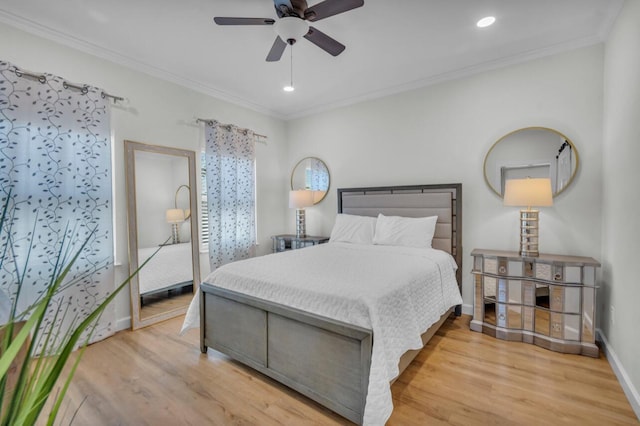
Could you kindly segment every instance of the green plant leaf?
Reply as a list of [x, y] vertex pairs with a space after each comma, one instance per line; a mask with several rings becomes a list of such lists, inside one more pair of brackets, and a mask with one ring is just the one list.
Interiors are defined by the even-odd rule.
[[[12, 306], [9, 323], [0, 328], [6, 333], [0, 344], [1, 353], [0, 362], [0, 400], [4, 402], [0, 407], [0, 425], [34, 425], [64, 371], [65, 366], [86, 330], [93, 326], [60, 389], [54, 398], [48, 418], [47, 424], [53, 424], [59, 412], [63, 400], [78, 366], [90, 337], [95, 330], [98, 320], [106, 308], [139, 271], [149, 262], [162, 247], [161, 246], [87, 316], [81, 320], [74, 318], [62, 336], [54, 326], [61, 314], [61, 322], [66, 324], [68, 305], [62, 312], [60, 306], [56, 309], [53, 321], [43, 329], [43, 322], [57, 294], [62, 290], [74, 284], [82, 275], [65, 284], [66, 278], [77, 260], [95, 233], [95, 228], [78, 248], [73, 250], [67, 224], [57, 255], [47, 291], [35, 302], [26, 309], [27, 314], [23, 327], [14, 335], [16, 320], [17, 296]], [[1, 265], [7, 255], [15, 259], [10, 222], [8, 224], [10, 197], [10, 192], [2, 210], [0, 221], [0, 231], [7, 235], [2, 251]], [[6, 392], [7, 372], [25, 345], [28, 345], [27, 354], [21, 366], [16, 384], [8, 401], [5, 401]], [[33, 246], [30, 240], [25, 262], [21, 271], [15, 263], [15, 272], [18, 297], [22, 288], [28, 267], [28, 261]], [[35, 356], [37, 345], [40, 345], [40, 356]], [[75, 228], [70, 235], [77, 235]]]

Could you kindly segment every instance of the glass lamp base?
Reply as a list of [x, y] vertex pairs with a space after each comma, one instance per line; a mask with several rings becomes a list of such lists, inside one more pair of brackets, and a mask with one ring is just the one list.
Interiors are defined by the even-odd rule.
[[296, 236], [297, 238], [301, 238], [306, 237], [305, 209], [296, 209]]
[[528, 210], [520, 210], [520, 255], [524, 257], [535, 257], [539, 256], [538, 246], [539, 240], [539, 210], [526, 209]]

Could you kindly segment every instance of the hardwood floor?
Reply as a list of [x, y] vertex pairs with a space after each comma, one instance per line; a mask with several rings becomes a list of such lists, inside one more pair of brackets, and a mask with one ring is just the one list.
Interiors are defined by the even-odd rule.
[[[76, 411], [72, 425], [342, 425], [349, 422], [272, 380], [212, 350], [206, 355], [199, 354], [199, 330], [192, 330], [185, 336], [177, 336], [182, 319], [178, 318], [135, 332], [125, 331], [87, 348], [71, 386], [65, 405], [65, 416], [61, 424], [67, 424]], [[502, 341], [469, 330], [470, 317], [464, 316], [447, 322], [392, 387], [395, 409], [387, 425], [434, 425], [443, 424], [466, 425], [507, 424], [538, 425], [542, 424], [625, 425], [639, 423], [604, 356], [597, 359], [556, 353], [527, 344]]]
[[180, 294], [167, 297], [165, 295], [159, 296], [147, 296], [147, 302], [141, 308], [140, 313], [141, 319], [152, 317], [176, 309], [187, 307], [193, 298], [193, 292], [190, 293]]

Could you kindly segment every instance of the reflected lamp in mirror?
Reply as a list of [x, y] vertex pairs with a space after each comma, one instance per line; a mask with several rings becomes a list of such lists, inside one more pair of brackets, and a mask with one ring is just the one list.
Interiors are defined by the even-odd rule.
[[531, 207], [539, 207], [550, 206], [553, 204], [551, 180], [548, 178], [528, 178], [524, 179], [511, 179], [507, 180], [505, 185], [504, 206], [518, 206], [527, 208], [520, 210], [520, 255], [524, 257], [537, 257], [539, 254], [538, 248], [539, 240], [539, 211]]
[[172, 243], [176, 244], [180, 243], [179, 225], [185, 221], [185, 213], [183, 209], [174, 208], [166, 210], [166, 222], [172, 225]]
[[296, 237], [300, 238], [306, 236], [305, 207], [311, 207], [314, 203], [314, 191], [308, 190], [293, 190], [289, 192], [289, 208], [296, 208]]

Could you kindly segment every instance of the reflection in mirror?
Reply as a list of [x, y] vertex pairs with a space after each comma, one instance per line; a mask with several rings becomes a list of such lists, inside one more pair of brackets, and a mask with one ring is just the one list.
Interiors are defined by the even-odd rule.
[[522, 328], [522, 306], [518, 305], [507, 305], [508, 309], [508, 327], [516, 329]]
[[564, 135], [556, 130], [540, 127], [531, 127], [514, 131], [499, 139], [491, 148], [486, 156], [484, 164], [484, 172], [485, 180], [491, 189], [502, 198], [504, 194], [505, 181], [509, 179], [519, 179], [528, 177], [535, 178], [550, 177], [554, 196], [563, 191], [574, 179], [579, 163], [578, 153], [574, 144]]
[[571, 340], [578, 341], [580, 338], [580, 315], [573, 315], [565, 314], [563, 320], [564, 318], [564, 332], [562, 337], [567, 340]]
[[545, 310], [536, 308], [535, 311], [535, 332], [546, 336], [550, 336], [550, 312]]
[[484, 308], [484, 315], [483, 322], [487, 323], [488, 324], [495, 325], [497, 324], [496, 319], [496, 303], [491, 301], [487, 299], [485, 299]]
[[199, 263], [197, 223], [192, 220], [191, 212], [196, 211], [196, 198], [190, 188], [195, 188], [195, 152], [125, 141], [127, 176], [130, 269], [132, 273], [149, 258], [153, 256], [131, 281], [132, 328], [136, 329], [184, 313], [199, 282]]
[[583, 310], [584, 316], [583, 320], [582, 337], [582, 341], [593, 341], [594, 337], [595, 323], [595, 319], [593, 316], [595, 305], [595, 288], [586, 286], [584, 289], [583, 298]]
[[541, 307], [548, 309], [550, 308], [550, 289], [549, 285], [545, 284], [536, 284], [536, 300], [535, 302], [536, 306]]
[[314, 204], [317, 204], [325, 198], [330, 186], [330, 177], [328, 169], [325, 163], [320, 159], [313, 157], [307, 157], [298, 162], [292, 171], [291, 180], [291, 190], [309, 190], [313, 191], [313, 198]]

